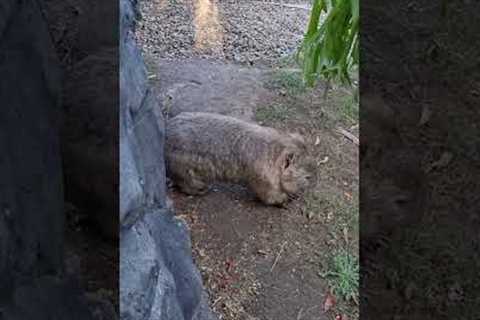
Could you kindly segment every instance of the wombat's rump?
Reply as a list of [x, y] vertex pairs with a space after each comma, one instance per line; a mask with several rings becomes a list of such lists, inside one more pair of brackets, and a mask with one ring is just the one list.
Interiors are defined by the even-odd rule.
[[306, 150], [303, 138], [296, 134], [281, 134], [277, 130], [242, 121], [235, 118], [209, 113], [184, 112], [173, 118], [167, 123], [166, 134], [166, 151], [167, 173], [183, 192], [190, 194], [201, 194], [207, 191], [209, 182], [223, 182], [240, 183], [249, 186], [265, 204], [280, 204], [288, 200], [289, 196], [297, 193], [306, 183], [307, 173], [298, 165]]

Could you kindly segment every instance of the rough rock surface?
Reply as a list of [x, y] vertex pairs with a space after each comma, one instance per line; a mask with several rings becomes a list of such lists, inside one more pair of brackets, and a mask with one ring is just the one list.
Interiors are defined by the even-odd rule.
[[155, 320], [159, 319], [166, 320], [214, 319], [207, 307], [200, 275], [193, 264], [188, 231], [183, 223], [173, 217], [171, 206], [167, 206], [165, 169], [163, 152], [164, 144], [164, 123], [159, 106], [147, 83], [146, 69], [131, 33], [133, 27], [134, 5], [131, 0], [122, 0], [120, 4], [122, 9], [121, 17], [120, 98], [120, 242], [120, 317], [125, 320], [148, 319]]
[[92, 319], [85, 298], [73, 280], [66, 278], [64, 271], [63, 236], [64, 228], [62, 175], [58, 134], [58, 123], [60, 88], [58, 68], [48, 30], [38, 5], [43, 2], [6, 0], [0, 4], [0, 98], [2, 109], [0, 116], [0, 177], [0, 254], [0, 319], [11, 319]]

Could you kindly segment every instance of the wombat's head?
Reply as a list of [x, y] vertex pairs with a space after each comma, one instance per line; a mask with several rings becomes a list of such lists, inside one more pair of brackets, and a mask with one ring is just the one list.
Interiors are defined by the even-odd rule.
[[280, 163], [281, 167], [280, 182], [282, 190], [289, 195], [293, 195], [297, 194], [307, 186], [310, 176], [304, 168], [304, 158], [306, 150], [306, 145], [303, 137], [297, 134], [289, 134], [290, 140], [287, 147], [285, 149], [282, 154]]

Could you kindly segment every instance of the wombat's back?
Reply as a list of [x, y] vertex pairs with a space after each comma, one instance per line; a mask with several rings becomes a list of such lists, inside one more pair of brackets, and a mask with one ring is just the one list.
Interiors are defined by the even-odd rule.
[[182, 151], [197, 154], [200, 156], [211, 157], [218, 159], [230, 160], [239, 159], [247, 153], [252, 156], [256, 155], [260, 155], [260, 150], [265, 150], [266, 145], [271, 145], [280, 139], [278, 132], [272, 129], [245, 122], [234, 118], [211, 113], [184, 112], [170, 120], [167, 126], [167, 147], [177, 152]]
[[240, 180], [248, 179], [246, 171], [257, 161], [274, 161], [286, 146], [285, 137], [272, 128], [264, 127], [226, 116], [210, 113], [184, 112], [169, 120], [166, 130], [167, 163], [170, 156], [171, 161], [182, 159], [189, 162], [187, 167], [197, 167], [197, 169], [207, 166], [201, 173], [210, 176], [214, 178]]

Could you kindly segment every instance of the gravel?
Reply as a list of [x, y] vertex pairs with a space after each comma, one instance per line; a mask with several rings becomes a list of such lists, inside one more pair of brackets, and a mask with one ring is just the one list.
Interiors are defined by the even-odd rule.
[[277, 2], [245, 1], [191, 0], [143, 0], [139, 7], [142, 18], [139, 22], [136, 33], [136, 37], [147, 56], [154, 58], [180, 59], [198, 57], [252, 64], [264, 63], [268, 64], [275, 63], [278, 59], [293, 53], [301, 42], [309, 17], [309, 3], [302, 1]]

